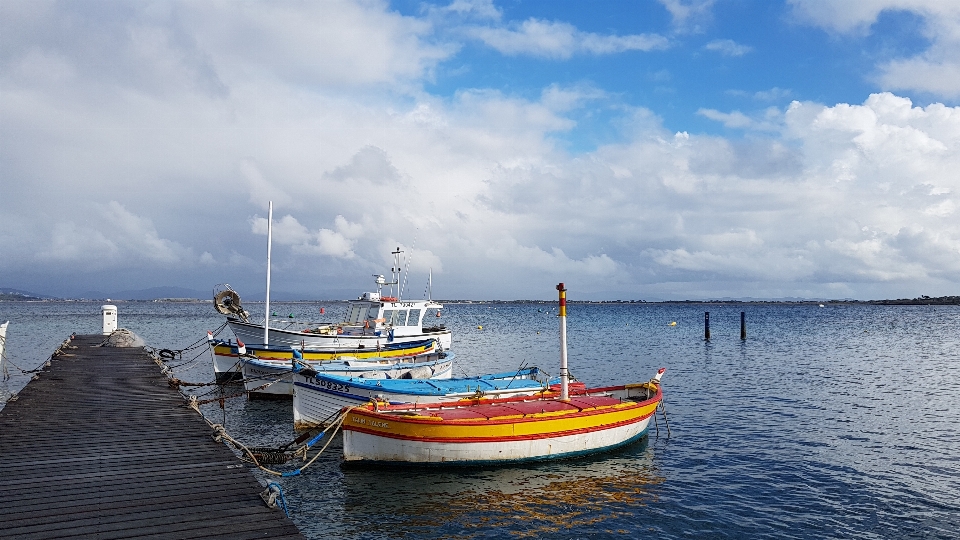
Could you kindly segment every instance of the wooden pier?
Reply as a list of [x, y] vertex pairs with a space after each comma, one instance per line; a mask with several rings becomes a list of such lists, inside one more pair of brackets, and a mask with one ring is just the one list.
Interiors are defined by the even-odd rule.
[[156, 364], [142, 349], [99, 347], [105, 336], [76, 336], [67, 355], [54, 358], [51, 365], [21, 391], [17, 399], [0, 410], [0, 537], [21, 540], [54, 538], [141, 539], [245, 539], [249, 538], [300, 539], [304, 538], [281, 510], [268, 508], [258, 494], [263, 489], [248, 469], [228, 448], [212, 439], [210, 428], [167, 383]]

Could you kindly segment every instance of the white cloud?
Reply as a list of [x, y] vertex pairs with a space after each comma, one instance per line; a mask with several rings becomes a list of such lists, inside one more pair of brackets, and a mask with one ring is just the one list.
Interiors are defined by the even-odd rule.
[[540, 248], [520, 245], [515, 239], [507, 237], [488, 247], [485, 254], [492, 261], [506, 262], [511, 261], [515, 265], [556, 276], [569, 275], [576, 275], [590, 277], [611, 277], [619, 272], [619, 264], [605, 254], [592, 254], [579, 259], [570, 258], [561, 248], [553, 247], [548, 251]]
[[784, 89], [777, 87], [770, 88], [772, 89], [757, 91], [752, 93], [742, 90], [729, 90], [725, 91], [726, 94], [739, 97], [747, 97], [759, 101], [778, 101], [792, 96], [793, 92], [788, 89]]
[[661, 4], [665, 7], [672, 17], [674, 25], [682, 30], [693, 31], [699, 31], [701, 23], [705, 20], [710, 18], [711, 9], [716, 0], [659, 0]]
[[507, 55], [527, 55], [559, 59], [567, 59], [578, 53], [598, 55], [618, 53], [628, 51], [646, 51], [666, 49], [669, 45], [668, 40], [662, 36], [654, 34], [647, 34], [620, 36], [581, 32], [568, 22], [546, 21], [531, 18], [512, 28], [502, 27], [474, 27], [466, 29], [466, 34]]
[[[555, 281], [566, 281], [577, 294], [688, 297], [695, 293], [761, 296], [766, 292], [863, 296], [875, 291], [955, 290], [960, 266], [960, 109], [935, 103], [922, 107], [891, 93], [874, 94], [859, 104], [794, 102], [787, 107], [723, 112], [704, 108], [699, 114], [750, 133], [732, 139], [666, 129], [653, 110], [610, 102], [618, 98], [588, 83], [545, 86], [526, 94], [471, 87], [442, 98], [418, 88], [447, 51], [430, 27], [436, 19], [399, 16], [381, 1], [302, 5], [299, 22], [295, 4], [268, 5], [259, 21], [256, 4], [159, 4], [132, 17], [106, 3], [91, 14], [50, 3], [0, 29], [22, 47], [4, 47], [0, 61], [3, 185], [0, 207], [0, 271], [27, 280], [41, 268], [62, 280], [105, 266], [130, 268], [141, 289], [149, 276], [157, 286], [189, 271], [199, 287], [228, 280], [235, 286], [262, 287], [264, 217], [266, 200], [273, 200], [279, 217], [274, 224], [276, 288], [309, 294], [369, 286], [369, 274], [386, 273], [391, 249], [412, 244], [410, 290], [417, 293], [433, 267], [435, 297], [550, 298]], [[543, 22], [544, 42], [514, 26], [517, 54], [591, 54], [617, 42], [600, 39], [593, 45], [573, 26]], [[605, 107], [620, 138], [591, 152], [568, 151], [557, 139], [600, 106]], [[370, 34], [370, 50], [350, 50], [316, 35], [331, 23]], [[453, 3], [471, 21], [498, 21], [485, 2]], [[752, 96], [762, 100], [788, 97], [776, 88]], [[667, 2], [680, 12], [705, 4]], [[232, 48], [249, 28], [251, 43]], [[139, 25], [134, 44], [123, 29]], [[251, 50], [263, 34], [265, 53]], [[291, 20], [289, 36], [275, 28]], [[335, 24], [316, 14], [329, 9]]]
[[99, 269], [117, 265], [125, 266], [134, 263], [145, 263], [169, 266], [180, 264], [189, 265], [196, 262], [190, 251], [176, 242], [160, 237], [151, 220], [135, 215], [118, 202], [112, 201], [97, 208], [98, 218], [82, 226], [68, 220], [53, 224], [49, 240], [36, 254], [36, 259], [42, 261], [55, 261], [63, 263], [80, 263]]
[[877, 66], [876, 81], [888, 90], [910, 90], [926, 92], [938, 96], [955, 99], [960, 97], [960, 3], [940, 0], [862, 0], [855, 2], [840, 0], [790, 0], [795, 14], [799, 19], [838, 33], [868, 34], [882, 12], [907, 11], [922, 17], [924, 24], [923, 30], [924, 36], [931, 44], [929, 48], [916, 56], [882, 61]]
[[433, 16], [451, 15], [450, 14], [481, 19], [486, 19], [499, 20], [502, 15], [501, 10], [495, 6], [492, 0], [453, 0], [450, 4], [441, 7], [433, 6], [428, 6], [426, 9], [429, 14]]
[[880, 66], [879, 82], [885, 88], [896, 90], [920, 90], [936, 95], [952, 98], [960, 98], [960, 63], [953, 54], [960, 54], [960, 47], [951, 48], [950, 57], [946, 58], [938, 52], [903, 60], [894, 60]]
[[[303, 226], [294, 216], [286, 215], [273, 224], [273, 241], [280, 245], [287, 245], [292, 247], [293, 252], [306, 255], [318, 255], [344, 259], [351, 259], [357, 256], [353, 251], [354, 239], [363, 234], [363, 225], [351, 223], [342, 216], [338, 215], [334, 221], [335, 230], [321, 228], [314, 232]], [[251, 220], [251, 230], [254, 234], [266, 235], [268, 231], [267, 218], [256, 217]]]
[[426, 20], [403, 16], [390, 10], [386, 2], [379, 0], [356, 2], [344, 0], [331, 0], [306, 4], [278, 2], [261, 5], [227, 2], [193, 4], [183, 13], [190, 28], [216, 64], [238, 75], [264, 73], [300, 84], [321, 83], [337, 86], [356, 86], [400, 83], [418, 79], [457, 50], [455, 45], [431, 42], [431, 26]]
[[768, 108], [756, 117], [751, 117], [739, 111], [733, 111], [729, 113], [724, 113], [713, 109], [701, 108], [696, 113], [700, 115], [715, 121], [721, 122], [725, 127], [737, 129], [746, 129], [766, 131], [775, 131], [779, 129], [781, 120], [781, 114], [779, 110], [775, 108]]
[[725, 56], [737, 57], [742, 56], [753, 50], [753, 48], [747, 45], [739, 44], [732, 40], [728, 39], [717, 39], [709, 42], [705, 45], [705, 49], [718, 52]]

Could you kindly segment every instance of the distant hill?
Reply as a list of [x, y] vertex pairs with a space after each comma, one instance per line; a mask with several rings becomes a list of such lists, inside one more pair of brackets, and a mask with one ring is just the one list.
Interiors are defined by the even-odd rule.
[[17, 289], [7, 288], [0, 288], [0, 301], [31, 301], [53, 298], [51, 297], [34, 293]]
[[890, 300], [876, 300], [870, 301], [867, 303], [882, 305], [960, 305], [960, 296], [950, 296], [936, 297], [922, 296], [918, 298]]
[[165, 286], [136, 290], [128, 290], [111, 292], [93, 291], [87, 291], [80, 294], [79, 298], [94, 299], [131, 300], [151, 300], [171, 298], [210, 299], [213, 295], [208, 291], [201, 291], [179, 287]]

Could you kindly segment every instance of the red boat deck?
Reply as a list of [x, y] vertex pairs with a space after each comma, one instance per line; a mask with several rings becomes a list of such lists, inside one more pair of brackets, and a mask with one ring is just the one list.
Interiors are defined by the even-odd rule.
[[604, 396], [582, 396], [571, 398], [569, 402], [562, 402], [557, 398], [501, 404], [485, 404], [465, 406], [456, 408], [447, 408], [432, 410], [428, 413], [424, 411], [426, 415], [447, 420], [490, 420], [496, 418], [558, 412], [579, 412], [584, 410], [620, 404], [620, 399]]

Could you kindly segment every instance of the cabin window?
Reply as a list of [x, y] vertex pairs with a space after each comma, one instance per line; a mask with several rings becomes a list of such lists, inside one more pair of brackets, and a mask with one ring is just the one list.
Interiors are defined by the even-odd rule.
[[392, 319], [394, 314], [394, 310], [384, 310], [383, 314], [384, 322], [383, 324], [387, 325], [392, 324], [393, 320]]
[[420, 326], [420, 317], [421, 309], [411, 309], [409, 313], [408, 326]]
[[371, 305], [368, 311], [367, 320], [373, 321], [378, 318], [379, 310], [379, 306], [375, 305]]
[[407, 322], [406, 324], [408, 314], [408, 310], [398, 310], [396, 314], [395, 322], [395, 326], [406, 326]]
[[359, 322], [361, 315], [361, 311], [364, 307], [360, 305], [352, 305], [346, 322], [354, 324]]

